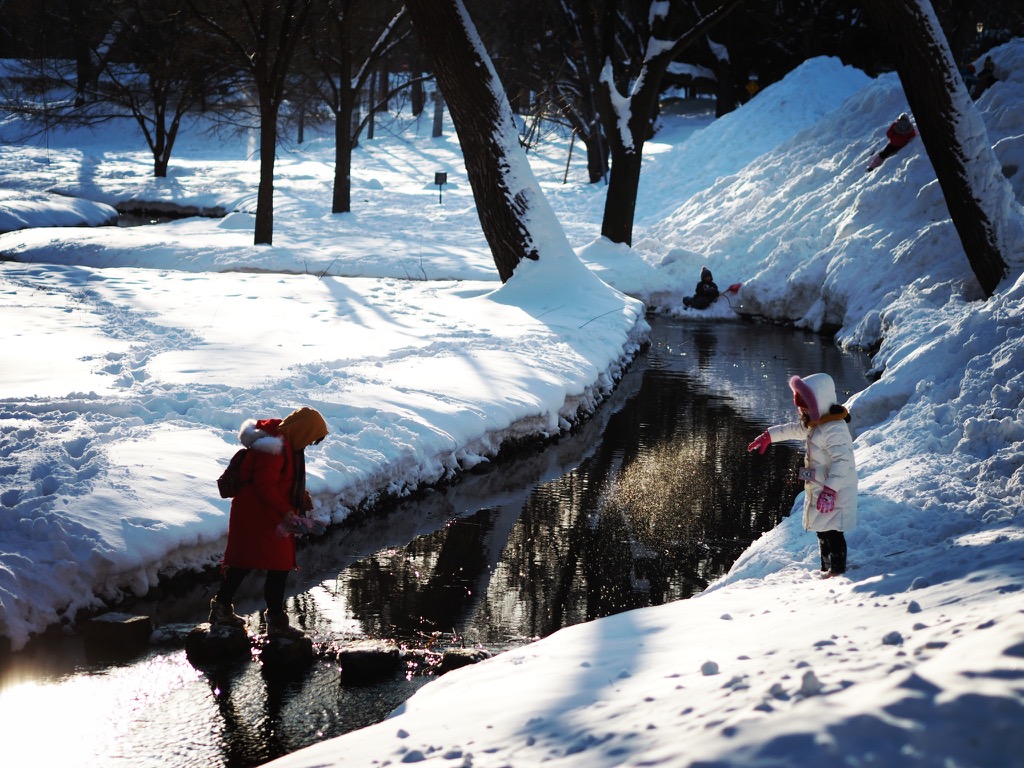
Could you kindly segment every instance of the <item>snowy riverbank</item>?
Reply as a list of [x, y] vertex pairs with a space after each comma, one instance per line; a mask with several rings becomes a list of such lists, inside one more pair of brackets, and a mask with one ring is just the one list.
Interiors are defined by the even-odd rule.
[[[802, 765], [816, 759], [886, 765], [1021, 765], [1024, 656], [1022, 525], [1024, 353], [1019, 262], [993, 299], [982, 303], [919, 141], [867, 177], [862, 169], [905, 100], [894, 75], [872, 80], [831, 60], [814, 60], [737, 112], [706, 127], [675, 117], [648, 147], [632, 253], [595, 240], [603, 190], [559, 183], [565, 155], [535, 158], [538, 176], [585, 263], [613, 287], [570, 293], [543, 261], [499, 290], [452, 140], [404, 136], [363, 147], [356, 169], [357, 211], [340, 218], [327, 214], [330, 146], [315, 142], [281, 154], [277, 235], [273, 248], [252, 247], [249, 213], [255, 169], [241, 148], [184, 147], [167, 189], [232, 203], [240, 211], [222, 220], [192, 220], [131, 230], [35, 228], [0, 236], [0, 297], [5, 376], [2, 395], [0, 625], [16, 646], [75, 607], [129, 587], [144, 590], [160, 573], [211, 561], [227, 523], [210, 479], [230, 453], [232, 432], [250, 413], [285, 412], [299, 401], [324, 409], [333, 431], [309, 469], [325, 515], [337, 520], [365, 489], [401, 489], [487, 454], [492, 436], [530, 419], [542, 430], [557, 430], [566, 401], [582, 395], [629, 353], [643, 327], [636, 298], [674, 312], [706, 262], [721, 284], [744, 280], [743, 293], [764, 312], [814, 328], [836, 323], [842, 342], [874, 346], [881, 378], [852, 401], [861, 481], [861, 524], [849, 537], [852, 568], [847, 578], [819, 581], [814, 575], [814, 542], [793, 516], [753, 545], [726, 577], [697, 598], [578, 626], [427, 685], [391, 720], [285, 758], [281, 765], [367, 765], [425, 761], [440, 765]], [[38, 192], [52, 187], [110, 204], [150, 184], [145, 159], [99, 136], [54, 148], [0, 146], [0, 182]], [[1024, 47], [1019, 40], [991, 52], [1003, 77], [977, 104], [1019, 202], [1024, 196]], [[439, 205], [428, 181], [444, 168], [454, 182]], [[272, 274], [220, 273], [243, 266]], [[785, 398], [785, 381], [764, 381]]]

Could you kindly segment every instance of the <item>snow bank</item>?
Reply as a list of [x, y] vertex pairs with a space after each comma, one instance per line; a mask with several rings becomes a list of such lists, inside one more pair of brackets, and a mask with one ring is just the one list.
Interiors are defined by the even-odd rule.
[[[400, 761], [455, 765], [799, 765], [822, 759], [863, 764], [1020, 765], [1024, 623], [1020, 616], [1024, 416], [1024, 360], [1019, 269], [983, 303], [918, 140], [869, 175], [863, 169], [906, 101], [894, 76], [869, 81], [829, 60], [814, 60], [731, 116], [694, 134], [693, 121], [650, 144], [632, 253], [594, 238], [597, 191], [541, 182], [592, 272], [671, 311], [708, 263], [722, 286], [742, 279], [745, 309], [815, 329], [837, 326], [842, 344], [876, 347], [877, 381], [851, 401], [861, 482], [860, 526], [849, 535], [852, 568], [846, 579], [817, 580], [815, 544], [794, 515], [754, 544], [723, 579], [693, 600], [629, 613], [569, 629], [426, 686], [387, 722], [285, 758], [280, 765], [369, 765]], [[0, 264], [0, 329], [5, 377], [0, 405], [0, 630], [16, 644], [101, 598], [148, 586], [158, 573], [210, 561], [226, 528], [225, 507], [212, 488], [241, 418], [309, 404], [324, 410], [333, 434], [311, 458], [310, 479], [322, 516], [337, 520], [370, 491], [394, 492], [484, 459], [504, 435], [552, 432], [607, 386], [644, 331], [638, 303], [582, 274], [569, 257], [527, 267], [503, 288], [495, 283], [453, 141], [401, 138], [361, 150], [356, 173], [364, 204], [340, 218], [327, 214], [330, 147], [321, 141], [288, 153], [280, 164], [280, 224], [274, 247], [252, 247], [239, 217], [247, 215], [255, 169], [243, 146], [185, 145], [180, 167], [208, 168], [207, 193], [239, 202], [228, 221], [189, 220], [129, 234], [115, 229], [31, 230], [0, 235], [0, 250], [18, 262]], [[91, 190], [107, 193], [146, 185], [147, 158], [121, 151], [93, 164], [97, 145], [70, 137], [43, 167], [37, 147], [0, 145], [0, 182], [37, 192], [92, 165]], [[1022, 195], [1024, 41], [992, 51], [1002, 79], [976, 104], [1018, 201]], [[441, 206], [423, 186], [441, 168], [454, 183]], [[217, 270], [245, 268], [274, 274], [221, 274]]]

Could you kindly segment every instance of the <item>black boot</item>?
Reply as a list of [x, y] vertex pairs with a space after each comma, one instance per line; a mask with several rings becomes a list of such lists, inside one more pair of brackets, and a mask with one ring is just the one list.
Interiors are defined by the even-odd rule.
[[280, 609], [276, 610], [272, 610], [268, 609], [265, 613], [268, 633], [271, 638], [276, 637], [290, 639], [294, 640], [305, 637], [304, 633], [299, 629], [290, 625], [289, 618], [286, 612]]
[[820, 569], [823, 573], [829, 571], [831, 567], [831, 561], [829, 544], [826, 534], [819, 532], [818, 534], [820, 563]]
[[828, 542], [828, 575], [838, 575], [846, 572], [846, 536], [844, 536], [842, 530], [826, 530], [824, 536]]
[[234, 612], [234, 606], [230, 603], [222, 603], [215, 598], [211, 600], [211, 607], [208, 621], [212, 626], [221, 625], [242, 628], [246, 628], [246, 620]]
[[831, 566], [829, 570], [831, 575], [838, 575], [846, 572], [847, 568], [847, 546], [843, 532], [837, 530], [834, 534], [830, 543], [831, 557]]

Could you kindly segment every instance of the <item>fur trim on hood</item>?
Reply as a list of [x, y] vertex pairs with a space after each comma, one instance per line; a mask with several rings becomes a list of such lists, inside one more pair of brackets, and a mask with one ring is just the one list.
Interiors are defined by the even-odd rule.
[[[284, 446], [284, 438], [279, 435], [273, 435], [260, 426], [270, 427], [269, 423], [264, 421], [258, 422], [254, 419], [249, 419], [242, 424], [239, 433], [239, 441], [245, 447], [268, 453], [277, 454], [282, 453]], [[280, 423], [278, 419], [271, 421]]]
[[828, 374], [818, 373], [802, 378], [796, 375], [790, 378], [789, 385], [792, 390], [805, 404], [811, 421], [816, 422], [820, 420], [822, 416], [828, 414], [832, 405], [836, 404], [836, 395], [834, 382]]

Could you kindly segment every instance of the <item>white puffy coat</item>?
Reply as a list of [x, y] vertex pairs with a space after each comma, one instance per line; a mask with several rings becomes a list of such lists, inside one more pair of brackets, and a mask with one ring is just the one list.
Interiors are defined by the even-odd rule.
[[[829, 416], [829, 410], [836, 401], [834, 384], [827, 374], [816, 374], [802, 379], [800, 389], [806, 396], [808, 387], [816, 399], [816, 408], [811, 409], [813, 415], [822, 414], [820, 418], [807, 426], [797, 422], [774, 426], [767, 430], [773, 443], [790, 440], [803, 440], [805, 445], [804, 466], [813, 471], [813, 480], [805, 480], [805, 494], [803, 516], [803, 527], [809, 531], [849, 531], [855, 526], [857, 514], [857, 479], [852, 436], [842, 414]], [[822, 514], [816, 509], [818, 496], [824, 485], [832, 488], [836, 494], [834, 511]]]

